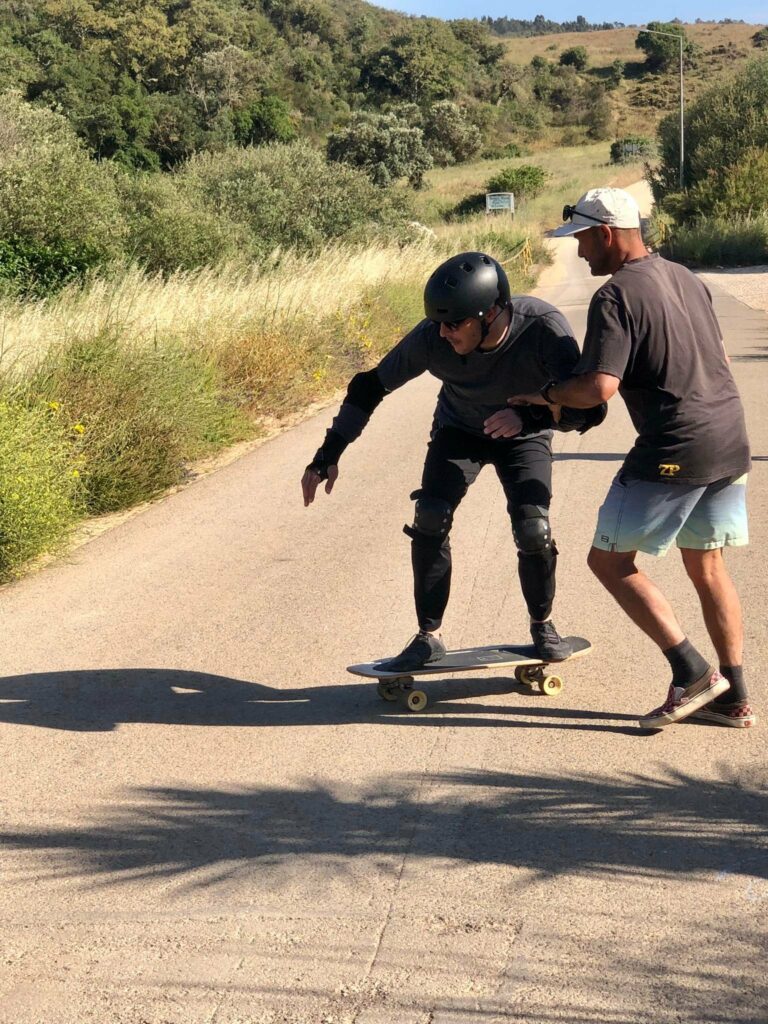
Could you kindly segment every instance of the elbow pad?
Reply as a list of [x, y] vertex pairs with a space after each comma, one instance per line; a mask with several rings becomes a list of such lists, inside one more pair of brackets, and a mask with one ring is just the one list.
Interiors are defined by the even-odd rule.
[[384, 397], [386, 391], [375, 370], [358, 373], [350, 383], [344, 400], [337, 415], [332, 422], [331, 431], [343, 438], [346, 443], [350, 443], [359, 437], [366, 425], [372, 413]]
[[577, 409], [564, 406], [561, 410], [560, 421], [554, 426], [559, 430], [565, 432], [576, 430], [582, 434], [603, 422], [606, 417], [608, 408], [607, 403], [601, 403], [600, 405], [586, 409]]
[[370, 416], [383, 399], [386, 393], [385, 389], [376, 370], [372, 369], [355, 375], [350, 382], [344, 402], [355, 406]]

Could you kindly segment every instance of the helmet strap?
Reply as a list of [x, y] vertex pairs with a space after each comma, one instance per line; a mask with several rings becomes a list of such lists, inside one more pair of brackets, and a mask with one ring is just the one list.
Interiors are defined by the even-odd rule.
[[[490, 332], [492, 324], [488, 324], [485, 317], [480, 318], [481, 336], [478, 343], [472, 351], [477, 351], [487, 338]], [[511, 308], [511, 300], [500, 307], [500, 312], [493, 322], [495, 323], [499, 316], [503, 315], [505, 311]]]

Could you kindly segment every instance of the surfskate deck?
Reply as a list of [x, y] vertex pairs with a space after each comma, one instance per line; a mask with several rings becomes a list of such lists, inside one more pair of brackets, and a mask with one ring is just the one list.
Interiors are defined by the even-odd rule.
[[574, 652], [568, 658], [559, 662], [546, 662], [539, 657], [532, 645], [494, 645], [449, 651], [438, 661], [408, 672], [388, 671], [383, 666], [393, 658], [386, 658], [371, 662], [348, 666], [347, 672], [376, 680], [379, 697], [387, 701], [403, 701], [410, 711], [422, 711], [428, 704], [428, 696], [423, 690], [413, 689], [416, 676], [442, 676], [454, 673], [496, 668], [513, 667], [515, 680], [548, 696], [553, 696], [561, 692], [564, 682], [559, 675], [548, 671], [553, 664], [559, 666], [575, 658], [585, 656], [591, 649], [590, 641], [580, 637], [566, 637]]

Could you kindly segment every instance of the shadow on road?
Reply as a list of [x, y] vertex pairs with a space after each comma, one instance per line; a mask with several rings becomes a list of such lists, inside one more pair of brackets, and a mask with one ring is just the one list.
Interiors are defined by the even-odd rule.
[[[41, 673], [0, 679], [0, 722], [82, 732], [112, 731], [121, 723], [264, 727], [377, 723], [392, 725], [488, 725], [504, 727], [593, 730], [642, 734], [634, 725], [635, 717], [607, 712], [564, 708], [508, 678], [471, 676], [467, 678], [431, 679], [422, 685], [431, 698], [428, 711], [415, 715], [395, 703], [385, 703], [378, 698], [375, 683], [344, 683], [285, 689], [203, 673], [158, 669], [127, 669]], [[487, 697], [519, 695], [521, 702], [488, 703]], [[487, 699], [470, 703], [459, 702], [468, 697]]]
[[334, 788], [313, 784], [302, 788], [259, 787], [236, 790], [189, 788], [150, 788], [129, 792], [125, 801], [110, 806], [94, 821], [83, 820], [75, 827], [0, 832], [0, 846], [45, 854], [48, 877], [83, 876], [84, 884], [97, 884], [98, 877], [109, 875], [111, 881], [172, 877], [203, 887], [244, 873], [258, 885], [257, 872], [268, 869], [273, 883], [279, 885], [281, 870], [295, 871], [296, 859], [331, 863], [343, 871], [343, 861], [374, 855], [510, 865], [529, 868], [540, 877], [579, 873], [634, 876], [691, 878], [692, 873], [711, 872], [713, 884], [722, 883], [746, 903], [768, 899], [765, 819], [768, 806], [765, 769], [746, 783], [724, 772], [717, 779], [671, 769], [653, 776], [628, 771], [614, 777], [579, 773], [562, 776], [472, 771], [438, 774], [425, 779], [400, 774], [370, 788], [343, 783]]

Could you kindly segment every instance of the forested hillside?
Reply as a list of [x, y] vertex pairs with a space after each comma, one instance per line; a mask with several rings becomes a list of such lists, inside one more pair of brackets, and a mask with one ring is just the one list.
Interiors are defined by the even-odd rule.
[[422, 104], [451, 97], [494, 102], [498, 97], [495, 69], [504, 51], [477, 23], [413, 19], [351, 0], [332, 4], [322, 0], [22, 0], [8, 0], [0, 6], [0, 89], [19, 88], [26, 99], [46, 104], [64, 113], [95, 155], [140, 168], [171, 167], [198, 150], [323, 134], [358, 108], [397, 100]]

